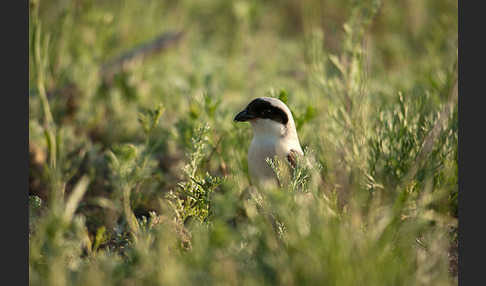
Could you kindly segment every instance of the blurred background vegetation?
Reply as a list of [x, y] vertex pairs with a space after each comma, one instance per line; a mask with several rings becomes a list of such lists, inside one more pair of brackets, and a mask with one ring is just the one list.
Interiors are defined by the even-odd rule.
[[[458, 38], [457, 1], [299, 0], [266, 1], [246, 0], [202, 0], [198, 1], [30, 0], [29, 21], [29, 277], [31, 285], [142, 285], [195, 284], [250, 285], [272, 284], [291, 285], [457, 285], [457, 60]], [[250, 187], [245, 155], [252, 135], [249, 125], [232, 123], [233, 116], [254, 97], [275, 96], [285, 100], [294, 114], [300, 139], [312, 167], [299, 167], [280, 190], [257, 191]]]

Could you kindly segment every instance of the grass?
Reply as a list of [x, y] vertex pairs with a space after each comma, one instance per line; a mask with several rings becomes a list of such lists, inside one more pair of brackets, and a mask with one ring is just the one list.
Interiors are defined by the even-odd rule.
[[[29, 16], [29, 169], [29, 279], [31, 285], [176, 285], [199, 284], [244, 285], [457, 285], [457, 133], [457, 3], [452, 1], [230, 1], [31, 1]], [[280, 171], [280, 161], [268, 161], [281, 177], [282, 187], [277, 190], [257, 190], [249, 184], [246, 154], [251, 138], [251, 127], [231, 121], [236, 113], [253, 98], [260, 96], [280, 97], [292, 109], [306, 157], [290, 175]], [[165, 33], [182, 32], [181, 36], [164, 46], [150, 42]], [[120, 60], [123, 54], [134, 57]]]

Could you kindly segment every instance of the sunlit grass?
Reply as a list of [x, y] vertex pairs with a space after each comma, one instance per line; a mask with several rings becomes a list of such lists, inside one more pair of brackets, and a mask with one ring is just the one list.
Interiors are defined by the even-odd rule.
[[[29, 146], [30, 158], [29, 277], [31, 285], [172, 285], [205, 284], [238, 285], [456, 285], [457, 241], [457, 4], [450, 1], [415, 2], [409, 5], [376, 1], [309, 1], [257, 2], [259, 1], [192, 1], [31, 1], [29, 41]], [[282, 177], [279, 190], [258, 190], [249, 184], [246, 154], [251, 138], [251, 126], [233, 123], [234, 114], [252, 98], [260, 96], [280, 97], [291, 108], [306, 155], [291, 175], [279, 171], [280, 162], [269, 162]], [[182, 37], [163, 50], [126, 62], [110, 76], [101, 67], [125, 52], [169, 31], [183, 31]]]

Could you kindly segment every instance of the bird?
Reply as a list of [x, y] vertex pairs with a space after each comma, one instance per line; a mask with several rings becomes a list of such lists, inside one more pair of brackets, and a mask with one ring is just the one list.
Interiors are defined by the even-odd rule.
[[272, 159], [276, 158], [287, 161], [291, 167], [295, 168], [297, 163], [297, 156], [304, 155], [298, 136], [295, 123], [291, 112], [287, 105], [279, 99], [271, 97], [259, 97], [254, 99], [241, 111], [234, 117], [234, 121], [239, 122], [249, 122], [253, 130], [253, 137], [249, 147], [247, 156], [250, 179], [251, 184], [265, 188], [279, 186], [280, 184], [274, 171], [267, 162], [267, 158]]

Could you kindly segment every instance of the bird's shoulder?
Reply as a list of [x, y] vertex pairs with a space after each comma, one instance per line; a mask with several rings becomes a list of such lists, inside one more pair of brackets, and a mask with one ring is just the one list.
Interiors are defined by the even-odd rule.
[[297, 157], [303, 155], [302, 152], [298, 151], [294, 149], [290, 149], [287, 154], [286, 158], [292, 167], [295, 168], [297, 164]]

